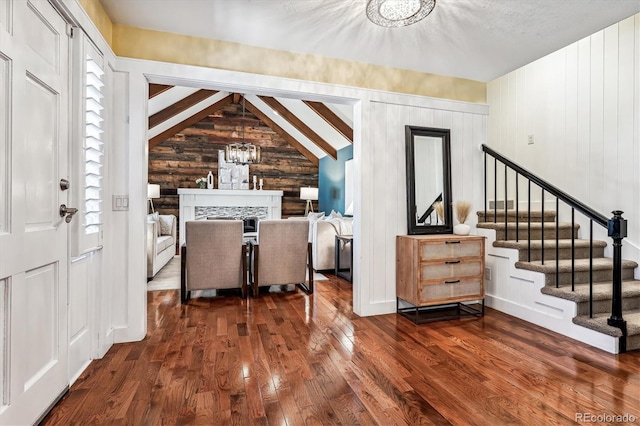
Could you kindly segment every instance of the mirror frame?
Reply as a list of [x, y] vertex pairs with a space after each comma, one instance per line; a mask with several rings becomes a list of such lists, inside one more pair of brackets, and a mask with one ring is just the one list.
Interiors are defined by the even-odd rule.
[[[445, 129], [405, 125], [406, 152], [407, 206], [408, 234], [413, 235], [436, 234], [453, 234], [452, 206], [451, 189], [451, 165], [450, 142], [450, 129]], [[422, 136], [440, 138], [442, 142], [443, 182], [444, 186], [443, 191], [443, 197], [445, 224], [443, 225], [420, 226], [416, 223], [415, 186], [415, 153], [414, 144], [416, 136]]]

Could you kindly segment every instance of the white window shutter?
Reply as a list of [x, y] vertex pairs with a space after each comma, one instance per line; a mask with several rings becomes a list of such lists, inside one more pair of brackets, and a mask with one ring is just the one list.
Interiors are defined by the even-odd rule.
[[105, 83], [105, 75], [102, 56], [84, 33], [80, 32], [80, 36], [76, 40], [76, 76], [74, 80], [77, 90], [76, 102], [81, 106], [76, 109], [77, 124], [73, 147], [75, 185], [74, 196], [79, 209], [77, 220], [72, 233], [72, 255], [77, 256], [100, 248], [102, 243], [102, 235], [104, 200], [104, 154], [105, 134], [104, 123], [105, 107], [104, 103]]

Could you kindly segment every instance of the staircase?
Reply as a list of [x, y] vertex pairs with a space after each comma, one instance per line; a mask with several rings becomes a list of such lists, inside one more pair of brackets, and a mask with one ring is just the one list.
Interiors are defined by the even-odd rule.
[[[517, 269], [535, 272], [543, 275], [541, 293], [576, 303], [576, 315], [572, 319], [573, 324], [618, 338], [622, 332], [617, 328], [607, 325], [607, 320], [611, 314], [612, 298], [612, 278], [613, 268], [612, 259], [604, 257], [605, 241], [593, 240], [593, 256], [590, 260], [590, 240], [579, 239], [579, 224], [559, 223], [557, 228], [558, 238], [556, 245], [556, 234], [555, 211], [544, 211], [544, 241], [542, 237], [542, 213], [531, 211], [531, 236], [529, 240], [528, 211], [518, 212], [518, 238], [516, 242], [516, 210], [507, 210], [506, 226], [508, 239], [505, 239], [505, 210], [487, 210], [486, 218], [484, 211], [477, 212], [478, 218], [477, 228], [496, 231], [492, 247], [516, 250], [516, 261], [513, 266]], [[623, 293], [623, 316], [627, 323], [627, 350], [640, 350], [640, 281], [634, 279], [634, 270], [638, 265], [635, 261], [622, 260]], [[590, 281], [593, 297], [590, 307]], [[544, 264], [541, 262], [544, 246]], [[574, 253], [572, 269], [571, 252]], [[590, 262], [593, 266], [590, 272]]]
[[[484, 152], [484, 210], [478, 213], [478, 234], [487, 236], [486, 302], [489, 306], [610, 352], [617, 353], [640, 349], [640, 281], [634, 279], [637, 262], [622, 259], [622, 249], [627, 227], [621, 211], [615, 211], [610, 219], [505, 157], [487, 146], [481, 145]], [[597, 241], [594, 237], [594, 224], [597, 232], [611, 238], [612, 244], [610, 249], [605, 241]], [[557, 221], [556, 212], [561, 212], [561, 218], [567, 222]], [[579, 223], [587, 224], [586, 229], [580, 229]], [[501, 204], [508, 207], [492, 210]], [[604, 253], [612, 253], [612, 258], [606, 257]], [[521, 200], [520, 194], [526, 195], [526, 200]], [[539, 211], [534, 211], [536, 205], [541, 206]], [[549, 207], [555, 200], [555, 209]], [[508, 209], [515, 205], [519, 210]]]

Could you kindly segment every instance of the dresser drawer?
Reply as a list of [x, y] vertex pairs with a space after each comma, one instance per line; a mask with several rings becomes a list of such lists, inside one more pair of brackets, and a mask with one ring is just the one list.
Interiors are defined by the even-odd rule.
[[479, 239], [468, 240], [462, 239], [453, 239], [446, 241], [421, 241], [419, 253], [421, 260], [426, 260], [467, 257], [474, 256], [481, 256], [482, 250], [483, 240]]
[[424, 284], [421, 287], [418, 295], [421, 302], [430, 304], [446, 302], [448, 300], [460, 300], [478, 298], [483, 298], [482, 283], [481, 278], [475, 279], [452, 279], [434, 283]]
[[447, 279], [451, 277], [473, 277], [482, 275], [483, 271], [483, 263], [481, 258], [473, 259], [457, 260], [444, 260], [432, 262], [422, 262], [420, 268], [420, 280], [438, 280]]

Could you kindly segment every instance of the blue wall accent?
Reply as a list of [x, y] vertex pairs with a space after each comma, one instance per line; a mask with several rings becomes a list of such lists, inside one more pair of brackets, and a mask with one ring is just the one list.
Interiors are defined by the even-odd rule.
[[334, 160], [328, 156], [321, 158], [319, 164], [319, 174], [318, 183], [319, 187], [318, 211], [326, 214], [330, 213], [332, 209], [343, 214], [345, 210], [345, 162], [353, 158], [353, 148], [351, 144], [337, 152], [337, 160]]

